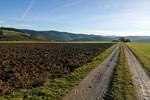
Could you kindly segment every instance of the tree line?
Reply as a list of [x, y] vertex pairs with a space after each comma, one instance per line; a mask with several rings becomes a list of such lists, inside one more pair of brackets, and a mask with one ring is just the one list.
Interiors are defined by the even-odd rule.
[[117, 40], [113, 40], [113, 42], [131, 42], [131, 40], [129, 39], [124, 38], [126, 37], [121, 37]]
[[11, 31], [20, 32], [25, 33], [23, 31], [18, 29], [6, 27], [0, 27], [0, 30], [6, 30]]

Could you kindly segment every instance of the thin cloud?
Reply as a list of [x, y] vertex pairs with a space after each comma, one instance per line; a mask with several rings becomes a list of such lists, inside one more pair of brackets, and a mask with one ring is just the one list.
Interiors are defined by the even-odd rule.
[[67, 3], [59, 7], [55, 8], [50, 11], [50, 13], [56, 12], [60, 10], [69, 8], [77, 5], [87, 0], [73, 0], [75, 1], [68, 0]]
[[23, 19], [21, 18], [8, 18], [8, 19], [17, 21], [21, 21]]
[[0, 20], [0, 26], [1, 28], [4, 24], [5, 20]]
[[0, 20], [0, 24], [3, 24], [5, 21], [6, 20]]
[[9, 25], [3, 25], [3, 27], [12, 27], [12, 26], [8, 24]]
[[14, 27], [8, 24], [3, 24], [1, 25], [0, 23], [0, 27]]
[[25, 27], [33, 27], [31, 25], [27, 24], [21, 24], [18, 26]]
[[83, 31], [80, 33], [84, 33], [93, 34], [107, 36], [111, 35], [118, 36], [136, 36], [134, 35], [139, 36], [150, 36], [147, 34], [150, 34], [150, 32], [147, 31], [137, 32], [132, 31], [134, 32], [128, 31], [116, 31], [102, 30], [86, 30], [88, 31]]
[[22, 17], [23, 19], [25, 17], [34, 4], [35, 4], [36, 0], [32, 0], [27, 8], [24, 13]]
[[78, 5], [78, 4], [83, 2], [87, 0], [75, 0], [75, 2], [72, 2], [68, 4], [64, 5], [64, 8], [72, 7], [73, 6]]

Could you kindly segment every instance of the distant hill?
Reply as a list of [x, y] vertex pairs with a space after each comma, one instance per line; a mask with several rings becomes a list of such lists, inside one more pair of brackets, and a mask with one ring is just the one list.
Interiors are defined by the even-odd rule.
[[[108, 36], [94, 35], [78, 34], [70, 33], [66, 32], [52, 31], [36, 31], [32, 30], [22, 29], [21, 31], [34, 35], [39, 35], [47, 38], [54, 39], [62, 41], [108, 41], [117, 40], [122, 36]], [[150, 36], [127, 36], [124, 38], [129, 39], [133, 42], [150, 42]]]
[[[14, 35], [16, 33], [18, 33], [15, 37], [15, 39], [13, 36], [15, 35], [11, 36], [12, 34], [13, 33], [9, 34], [9, 38], [8, 35], [7, 36], [8, 37], [5, 37], [6, 35], [5, 35], [2, 37], [8, 39], [6, 40], [22, 40], [20, 39], [27, 40], [50, 40], [54, 41], [52, 40], [63, 41], [105, 41], [120, 40], [118, 39], [122, 36], [108, 36], [94, 35], [78, 34], [66, 32], [52, 31], [54, 30], [50, 31], [39, 31], [24, 29], [7, 28], [3, 28], [4, 33], [7, 33], [8, 34], [9, 32], [13, 31]], [[124, 38], [129, 39], [133, 42], [150, 42], [150, 36], [127, 36]], [[22, 34], [18, 35], [20, 33]], [[13, 39], [11, 38], [13, 37]]]
[[2, 30], [1, 28], [0, 32], [1, 31], [0, 37], [0, 41], [53, 41], [53, 40], [45, 38], [46, 37], [37, 36], [22, 32], [16, 31], [6, 30]]
[[133, 41], [131, 42], [150, 42], [150, 36], [127, 36], [126, 38], [130, 39], [131, 40]]
[[33, 35], [37, 35], [52, 39], [53, 39], [61, 41], [111, 41], [114, 39], [106, 36], [94, 35], [79, 34], [77, 34], [66, 32], [52, 31], [40, 31], [30, 30], [22, 29], [22, 31]]
[[35, 35], [43, 36], [44, 37], [54, 39], [61, 41], [72, 41], [76, 39], [86, 38], [90, 38], [95, 37], [95, 35], [91, 35], [79, 34], [75, 34], [66, 32], [52, 31], [40, 31], [28, 30], [24, 29], [21, 31], [23, 31], [30, 34]]

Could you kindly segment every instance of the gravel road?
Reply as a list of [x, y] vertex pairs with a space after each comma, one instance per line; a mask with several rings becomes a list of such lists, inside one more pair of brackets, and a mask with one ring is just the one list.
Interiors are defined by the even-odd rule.
[[118, 46], [106, 59], [103, 63], [102, 63], [96, 68], [91, 71], [86, 77], [86, 78], [81, 81], [79, 85], [73, 88], [63, 99], [64, 100], [103, 100], [103, 97], [107, 91], [109, 84], [113, 71], [114, 68], [117, 62], [119, 55], [120, 50], [120, 46]]
[[130, 67], [130, 69], [133, 75], [133, 79], [136, 87], [137, 95], [139, 99], [140, 100], [150, 100], [150, 80], [149, 76], [148, 76], [143, 68], [137, 59], [129, 49], [126, 45], [125, 48], [126, 48], [126, 52], [128, 59], [128, 63]]

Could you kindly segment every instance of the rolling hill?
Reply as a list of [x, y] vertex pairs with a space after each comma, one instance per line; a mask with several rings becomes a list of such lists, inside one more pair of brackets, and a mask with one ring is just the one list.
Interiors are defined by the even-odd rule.
[[131, 42], [150, 42], [150, 36], [127, 36], [126, 38], [130, 39], [131, 40], [133, 41]]
[[114, 38], [110, 37], [97, 35], [93, 35], [79, 34], [72, 33], [66, 32], [52, 31], [38, 31], [32, 30], [22, 29], [21, 31], [34, 35], [37, 35], [48, 38], [53, 39], [60, 41], [111, 41], [115, 38], [113, 37]]
[[[108, 41], [117, 40], [122, 36], [108, 36], [94, 35], [78, 34], [66, 32], [52, 31], [38, 31], [32, 30], [22, 29], [20, 30], [29, 34], [36, 35], [37, 35], [48, 38], [53, 39], [60, 41]], [[125, 36], [126, 39], [129, 39], [133, 42], [150, 42], [150, 36]]]
[[[65, 32], [53, 31], [55, 30], [47, 31], [40, 31], [24, 29], [7, 28], [0, 28], [0, 29], [4, 31], [5, 34], [1, 36], [0, 37], [1, 39], [0, 40], [28, 40], [26, 41], [30, 40], [45, 41], [55, 41], [53, 40], [62, 41], [108, 41], [117, 40], [122, 36], [108, 36], [94, 35], [80, 34]], [[150, 42], [150, 36], [125, 36], [126, 39], [130, 39], [133, 42]]]
[[0, 41], [54, 41], [50, 39], [49, 39], [39, 36], [35, 35], [37, 36], [33, 35], [27, 33], [15, 31], [7, 30], [1, 30], [0, 39]]
[[26, 30], [22, 30], [22, 31], [33, 35], [37, 35], [49, 38], [54, 39], [61, 41], [71, 41], [75, 39], [86, 38], [90, 38], [95, 36], [93, 35], [89, 35], [79, 34], [75, 34], [66, 32], [52, 31], [42, 31], [28, 30], [24, 29]]

